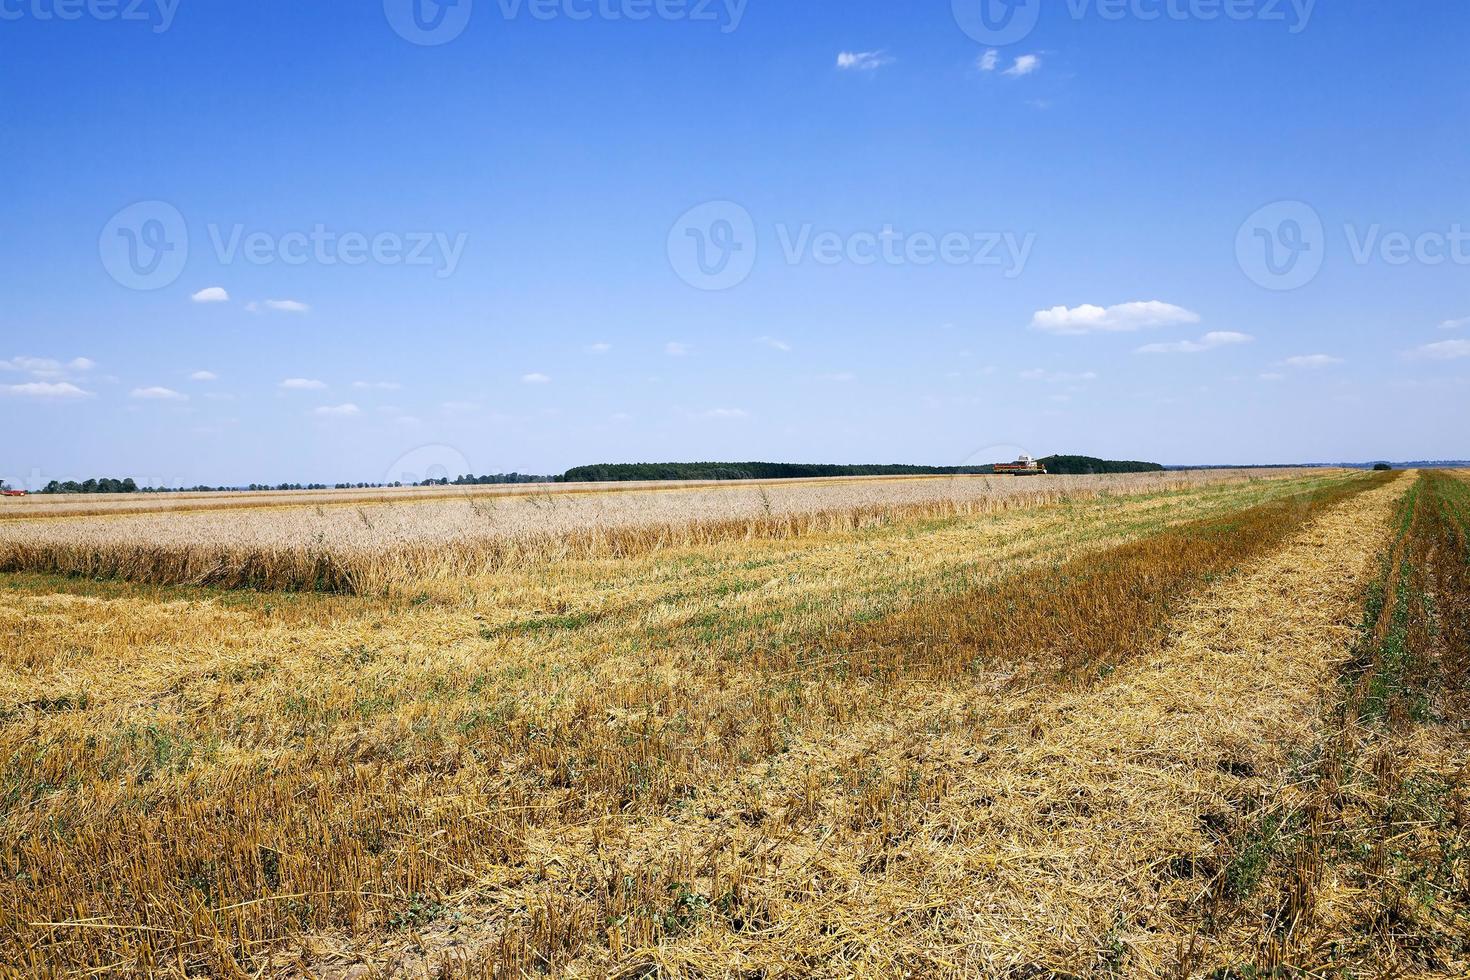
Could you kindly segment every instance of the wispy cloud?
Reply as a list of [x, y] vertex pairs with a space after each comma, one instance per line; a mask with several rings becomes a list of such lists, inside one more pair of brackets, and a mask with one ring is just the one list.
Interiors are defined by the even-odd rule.
[[202, 304], [225, 303], [230, 301], [230, 296], [225, 288], [217, 286], [210, 286], [199, 290], [191, 295], [192, 302]]
[[977, 60], [976, 65], [979, 70], [985, 72], [992, 72], [997, 69], [999, 62], [999, 54], [998, 50], [990, 49], [981, 54]]
[[360, 414], [360, 408], [351, 402], [333, 406], [322, 406], [313, 410], [313, 414], [319, 417], [338, 418], [354, 417]]
[[692, 353], [693, 349], [691, 345], [681, 342], [674, 342], [672, 341], [665, 344], [665, 353], [670, 356], [677, 357], [682, 357], [687, 356]]
[[1019, 376], [1021, 380], [1030, 381], [1039, 381], [1052, 384], [1073, 384], [1095, 380], [1100, 376], [1094, 371], [1074, 372], [1050, 371], [1038, 368], [1021, 372]]
[[251, 302], [246, 305], [246, 310], [254, 314], [265, 310], [275, 312], [298, 313], [308, 313], [311, 308], [308, 304], [294, 299], [284, 299], [282, 300], [268, 300], [261, 302]]
[[750, 413], [742, 409], [730, 408], [715, 408], [700, 413], [698, 417], [713, 420], [736, 420], [750, 418]]
[[604, 342], [600, 342], [587, 345], [584, 349], [585, 353], [599, 355], [607, 353], [612, 350], [612, 344]]
[[132, 398], [140, 400], [187, 401], [189, 396], [175, 390], [159, 386], [152, 386], [133, 389], [130, 394]]
[[760, 344], [775, 350], [783, 352], [791, 352], [792, 346], [787, 342], [777, 338], [767, 336], [763, 336], [756, 339], [756, 343]]
[[835, 372], [817, 375], [816, 380], [821, 382], [836, 383], [851, 383], [857, 381], [857, 374], [850, 372]]
[[401, 383], [390, 381], [379, 381], [375, 382], [363, 381], [354, 381], [352, 387], [356, 389], [364, 390], [396, 391], [402, 388]]
[[218, 376], [213, 372], [206, 370], [201, 370], [190, 373], [190, 380], [198, 382], [212, 382], [218, 380]]
[[1157, 301], [1136, 301], [1107, 307], [1086, 304], [1073, 308], [1058, 306], [1035, 313], [1031, 323], [1031, 329], [1059, 335], [1080, 335], [1109, 332], [1131, 332], [1151, 328], [1200, 323], [1200, 315], [1174, 304]]
[[551, 377], [543, 373], [535, 372], [523, 375], [521, 379], [522, 383], [533, 385], [543, 385], [551, 383]]
[[1206, 334], [1198, 340], [1188, 340], [1173, 342], [1149, 344], [1138, 348], [1136, 352], [1143, 354], [1185, 354], [1205, 352], [1223, 347], [1250, 343], [1255, 339], [1249, 334], [1227, 331], [1215, 331]]
[[1280, 362], [1280, 366], [1297, 369], [1314, 370], [1344, 363], [1342, 359], [1334, 356], [1319, 353], [1308, 355], [1300, 355], [1287, 358]]
[[1438, 327], [1443, 330], [1456, 330], [1470, 326], [1470, 316], [1464, 318], [1452, 319], [1444, 321]]
[[1455, 360], [1470, 357], [1470, 340], [1457, 339], [1428, 344], [1406, 352], [1407, 357], [1418, 360]]
[[322, 390], [328, 387], [325, 382], [316, 379], [296, 378], [289, 378], [280, 382], [279, 387], [286, 390], [295, 390], [299, 391], [310, 390]]
[[1017, 57], [1011, 66], [1002, 73], [1011, 77], [1022, 77], [1032, 74], [1040, 69], [1042, 63], [1039, 55], [1029, 54]]
[[0, 391], [10, 396], [43, 399], [78, 399], [92, 397], [90, 393], [69, 382], [50, 382], [39, 381], [12, 385], [0, 385]]
[[0, 360], [0, 370], [22, 372], [40, 379], [60, 379], [72, 374], [86, 373], [96, 367], [95, 362], [85, 357], [78, 357], [69, 362], [63, 363], [56, 359], [25, 356], [19, 356], [6, 360]]
[[873, 71], [891, 63], [893, 59], [882, 50], [863, 52], [840, 52], [837, 57], [836, 65], [838, 69], [848, 71]]

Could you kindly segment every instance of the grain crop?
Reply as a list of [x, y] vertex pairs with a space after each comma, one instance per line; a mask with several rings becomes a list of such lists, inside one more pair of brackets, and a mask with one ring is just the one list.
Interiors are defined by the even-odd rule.
[[0, 521], [0, 571], [44, 571], [162, 583], [386, 593], [524, 564], [591, 556], [619, 556], [725, 540], [793, 537], [916, 519], [974, 515], [1005, 508], [1028, 507], [1103, 494], [1135, 494], [1265, 479], [1291, 480], [1322, 471], [1226, 471], [1047, 478], [1043, 481], [990, 477], [809, 481], [593, 492], [544, 489], [540, 492], [472, 493], [453, 498], [414, 498], [412, 503], [329, 504]]
[[[669, 515], [632, 492], [637, 545], [577, 545], [577, 524], [554, 525], [561, 544], [492, 563], [428, 564], [388, 589], [286, 592], [74, 576], [32, 571], [0, 573], [0, 975], [227, 977], [1246, 976], [1271, 969], [1454, 976], [1464, 971], [1463, 750], [1463, 606], [1466, 484], [1435, 476], [1309, 471], [1268, 479], [1109, 482], [1060, 493], [1018, 480], [1003, 498], [858, 500], [846, 514], [828, 493], [770, 488], [752, 511]], [[130, 548], [129, 525], [170, 533], [164, 515], [13, 522], [15, 534], [80, 524]], [[306, 551], [313, 520], [349, 528], [354, 506], [299, 512], [277, 546]], [[178, 514], [196, 536], [215, 521], [279, 521], [282, 508]], [[1383, 613], [1377, 581], [1413, 582], [1406, 614]], [[1402, 622], [1414, 657], [1383, 654], [1384, 617]], [[658, 492], [675, 501], [712, 491], [739, 507], [746, 487]], [[402, 506], [425, 519], [464, 500]], [[1381, 903], [1367, 895], [1378, 874], [1394, 876]], [[1373, 710], [1356, 691], [1399, 691]]]

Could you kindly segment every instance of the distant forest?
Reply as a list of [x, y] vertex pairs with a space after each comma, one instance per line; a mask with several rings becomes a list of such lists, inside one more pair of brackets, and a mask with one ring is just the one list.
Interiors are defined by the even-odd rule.
[[[559, 477], [510, 473], [480, 476], [463, 475], [451, 480], [447, 478], [430, 479], [411, 484], [339, 483], [332, 485], [313, 483], [250, 484], [245, 486], [198, 486], [173, 488], [161, 487], [138, 487], [132, 478], [119, 480], [110, 478], [90, 479], [83, 482], [69, 481], [52, 481], [36, 493], [45, 494], [104, 494], [189, 492], [200, 493], [254, 491], [283, 491], [367, 489], [409, 486], [475, 486], [559, 482]], [[4, 481], [0, 481], [0, 489], [5, 487]]]
[[[604, 464], [576, 467], [559, 476], [513, 473], [424, 480], [412, 486], [472, 486], [541, 483], [776, 480], [839, 477], [952, 475], [993, 475], [993, 465], [946, 467], [899, 464], [849, 465], [775, 463], [757, 462], [733, 463], [704, 462], [700, 463], [638, 463]], [[398, 487], [406, 484], [339, 483], [334, 485], [311, 483], [251, 484], [247, 486], [139, 487], [133, 479], [100, 478], [78, 481], [51, 481], [39, 494], [115, 494], [136, 493], [335, 490]], [[1057, 455], [1041, 459], [1050, 474], [1071, 475], [1155, 472], [1166, 469], [1162, 465], [1150, 462], [1106, 460], [1089, 456]]]
[[[605, 464], [577, 467], [566, 472], [561, 480], [569, 483], [690, 480], [699, 481], [790, 479], [836, 477], [934, 475], [987, 475], [995, 473], [992, 465], [942, 467], [899, 464], [855, 465], [801, 464], [755, 462], [737, 463], [667, 463]], [[1047, 457], [1041, 461], [1050, 473], [1062, 475], [1152, 472], [1165, 470], [1161, 464], [1135, 461], [1111, 461], [1092, 457], [1067, 455]]]

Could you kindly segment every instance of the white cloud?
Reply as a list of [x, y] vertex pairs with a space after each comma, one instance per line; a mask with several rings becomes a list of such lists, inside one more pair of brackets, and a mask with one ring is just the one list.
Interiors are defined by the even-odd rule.
[[328, 386], [320, 380], [299, 378], [290, 378], [279, 383], [279, 387], [288, 390], [323, 390]]
[[319, 417], [341, 418], [358, 416], [361, 412], [357, 405], [349, 403], [333, 406], [322, 406], [313, 410], [313, 414]]
[[549, 384], [552, 379], [546, 374], [536, 372], [523, 375], [521, 379], [523, 384], [542, 385]]
[[352, 387], [356, 389], [367, 390], [398, 391], [403, 387], [400, 383], [389, 381], [370, 382], [366, 381], [354, 381]]
[[1010, 68], [1006, 69], [1004, 74], [1011, 77], [1023, 77], [1039, 70], [1041, 66], [1041, 60], [1039, 56], [1034, 54], [1028, 54], [1017, 57]]
[[218, 380], [218, 376], [213, 372], [205, 370], [200, 370], [190, 374], [189, 379], [198, 382], [210, 382]]
[[1035, 313], [1031, 325], [1032, 329], [1059, 335], [1081, 335], [1104, 332], [1130, 332], [1150, 328], [1200, 323], [1200, 315], [1176, 305], [1157, 301], [1137, 301], [1106, 307], [1086, 304], [1073, 308], [1058, 306]]
[[665, 345], [665, 353], [670, 356], [679, 357], [687, 356], [691, 353], [693, 349], [691, 345], [680, 342], [670, 342]]
[[981, 54], [977, 60], [977, 66], [981, 71], [988, 72], [994, 72], [998, 66], [999, 60], [999, 54], [998, 50], [990, 49]]
[[91, 397], [91, 393], [84, 390], [69, 382], [31, 382], [14, 385], [0, 385], [0, 390], [10, 395], [25, 397], [53, 399], [70, 399]]
[[1318, 369], [1343, 363], [1341, 358], [1324, 354], [1312, 354], [1295, 356], [1287, 358], [1280, 363], [1281, 366], [1299, 369]]
[[787, 342], [773, 337], [763, 336], [756, 339], [756, 343], [766, 346], [778, 351], [785, 352], [791, 352], [792, 346]]
[[749, 413], [743, 409], [723, 408], [716, 408], [701, 413], [700, 417], [707, 419], [722, 420], [736, 420], [749, 418]]
[[1028, 381], [1040, 381], [1053, 384], [1069, 384], [1096, 380], [1099, 374], [1091, 371], [1081, 372], [1053, 372], [1042, 369], [1031, 369], [1020, 373], [1020, 379]]
[[1251, 343], [1255, 339], [1249, 334], [1227, 331], [1208, 332], [1198, 341], [1187, 340], [1174, 342], [1149, 344], [1138, 348], [1136, 352], [1146, 354], [1199, 353], [1227, 346]]
[[849, 372], [836, 372], [827, 374], [817, 375], [816, 380], [825, 382], [836, 383], [850, 383], [857, 380], [856, 374]]
[[599, 342], [589, 345], [584, 348], [585, 352], [591, 354], [604, 354], [612, 350], [612, 344], [604, 342]]
[[61, 366], [56, 360], [21, 356], [6, 360], [0, 360], [0, 369], [12, 371], [21, 371], [39, 375], [43, 375], [59, 373]]
[[131, 398], [145, 400], [183, 401], [188, 400], [188, 396], [177, 391], [162, 386], [151, 386], [153, 387], [136, 388], [131, 391]]
[[840, 70], [872, 71], [891, 63], [893, 59], [880, 50], [867, 52], [841, 52], [837, 57], [836, 65]]
[[58, 379], [66, 377], [70, 373], [79, 373], [88, 371], [96, 367], [96, 363], [86, 357], [79, 357], [63, 365], [60, 361], [50, 358], [40, 358], [28, 356], [18, 356], [9, 360], [0, 360], [0, 370], [4, 370], [28, 373], [38, 379]]
[[230, 297], [226, 289], [222, 287], [214, 286], [204, 288], [192, 294], [190, 298], [193, 302], [204, 304], [230, 302]]
[[1454, 360], [1470, 357], [1470, 340], [1457, 339], [1428, 344], [1407, 352], [1406, 356], [1415, 359], [1444, 360]]
[[1441, 330], [1455, 330], [1470, 326], [1470, 317], [1447, 320], [1438, 325]]
[[254, 313], [260, 312], [262, 306], [269, 311], [295, 313], [305, 313], [310, 311], [310, 305], [296, 300], [286, 299], [284, 300], [267, 300], [262, 303], [251, 302], [246, 305], [246, 311]]
[[1259, 375], [1261, 381], [1274, 382], [1280, 382], [1285, 380], [1286, 376], [1278, 372], [1266, 372]]

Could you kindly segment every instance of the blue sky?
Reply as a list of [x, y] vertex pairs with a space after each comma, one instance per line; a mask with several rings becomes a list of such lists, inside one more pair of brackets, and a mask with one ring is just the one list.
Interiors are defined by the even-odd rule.
[[1470, 388], [1470, 157], [1465, 5], [1238, 0], [1016, 0], [1010, 37], [979, 30], [979, 1], [770, 3], [766, 0], [463, 0], [453, 9], [396, 0], [346, 7], [269, 0], [231, 5], [181, 0], [0, 0], [0, 331], [0, 476], [18, 484], [107, 474], [173, 484], [382, 479], [431, 457], [478, 471], [552, 472], [595, 461], [705, 459], [962, 464], [1016, 448], [1198, 463], [1464, 456]]

